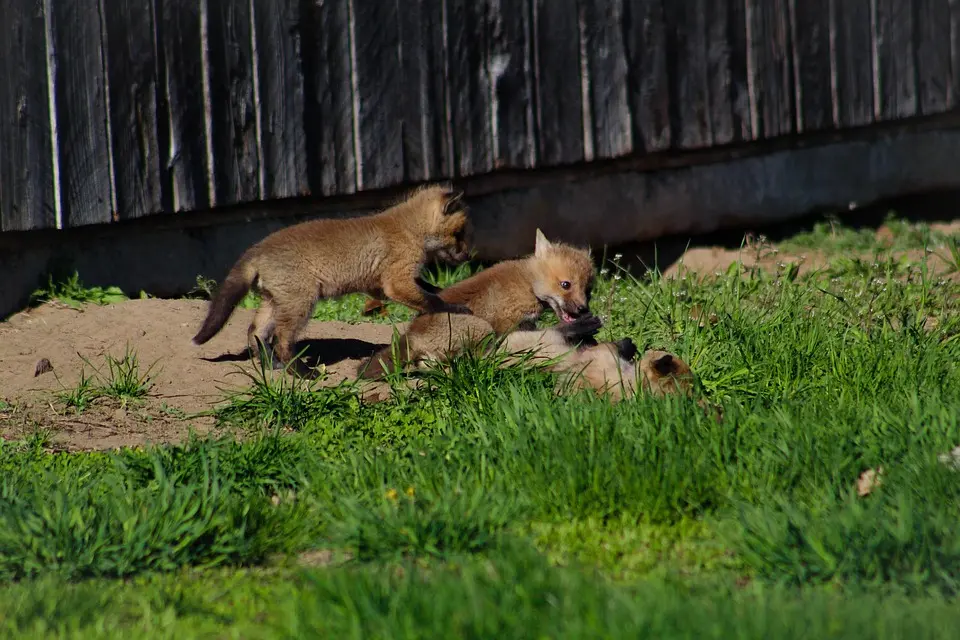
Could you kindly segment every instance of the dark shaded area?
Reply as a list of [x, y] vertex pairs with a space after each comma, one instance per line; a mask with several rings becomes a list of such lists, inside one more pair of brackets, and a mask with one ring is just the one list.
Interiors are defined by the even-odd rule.
[[[310, 369], [323, 365], [331, 366], [344, 360], [365, 358], [370, 356], [385, 345], [372, 343], [352, 338], [326, 338], [324, 339], [309, 339], [298, 341], [294, 349], [295, 353], [300, 354], [300, 361]], [[218, 363], [223, 362], [242, 362], [250, 359], [249, 349], [245, 349], [236, 353], [228, 352], [212, 358], [200, 358], [206, 361]]]
[[[608, 258], [618, 253], [624, 255], [619, 265], [633, 272], [643, 272], [656, 266], [663, 272], [676, 262], [686, 250], [701, 247], [719, 247], [732, 250], [740, 248], [747, 234], [758, 236], [763, 235], [774, 245], [801, 233], [812, 231], [817, 223], [832, 221], [839, 225], [856, 230], [877, 230], [882, 226], [891, 212], [899, 219], [912, 223], [948, 222], [960, 218], [960, 189], [933, 193], [909, 195], [883, 201], [849, 211], [839, 212], [819, 212], [777, 224], [740, 226], [706, 234], [670, 236], [651, 241], [631, 243], [608, 247], [605, 254]], [[604, 252], [595, 250], [596, 259], [601, 262]]]

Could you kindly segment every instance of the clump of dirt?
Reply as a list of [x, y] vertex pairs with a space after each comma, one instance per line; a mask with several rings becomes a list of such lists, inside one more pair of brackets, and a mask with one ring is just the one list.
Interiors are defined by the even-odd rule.
[[[70, 450], [102, 449], [181, 441], [193, 430], [200, 435], [212, 432], [216, 426], [212, 417], [195, 414], [207, 412], [224, 400], [226, 393], [250, 384], [242, 369], [252, 373], [255, 367], [246, 354], [246, 330], [254, 311], [238, 309], [221, 332], [202, 347], [190, 342], [208, 309], [205, 301], [146, 299], [103, 305], [86, 305], [80, 310], [53, 302], [19, 313], [0, 325], [0, 397], [7, 406], [0, 410], [0, 435], [6, 439], [20, 438], [39, 427], [51, 430], [54, 446]], [[369, 323], [311, 322], [301, 337], [299, 348], [306, 347], [308, 360], [326, 366], [327, 377], [319, 384], [336, 384], [353, 376], [360, 361], [391, 341], [392, 326]], [[150, 369], [153, 384], [143, 401], [125, 403], [105, 398], [98, 399], [80, 413], [64, 407], [55, 394], [77, 388], [83, 370], [88, 378], [97, 376], [91, 365], [107, 376], [106, 356], [122, 359], [129, 348], [137, 357], [141, 374]], [[38, 365], [43, 358], [52, 369]]]

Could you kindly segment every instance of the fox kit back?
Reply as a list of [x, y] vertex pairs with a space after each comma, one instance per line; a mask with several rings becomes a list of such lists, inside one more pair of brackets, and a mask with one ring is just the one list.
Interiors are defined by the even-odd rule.
[[314, 220], [290, 226], [270, 235], [246, 251], [232, 268], [211, 304], [203, 324], [193, 341], [202, 345], [220, 331], [241, 299], [252, 287], [260, 292], [263, 300], [248, 331], [248, 343], [254, 355], [258, 352], [258, 342], [267, 345], [275, 338], [275, 358], [285, 365], [292, 359], [296, 337], [307, 323], [318, 299], [360, 292], [376, 297], [390, 299], [419, 311], [447, 311], [470, 313], [465, 307], [450, 304], [418, 284], [420, 271], [429, 256], [440, 258], [452, 264], [462, 263], [468, 256], [468, 218], [459, 193], [441, 184], [416, 189], [406, 199], [376, 215], [340, 220]]
[[596, 275], [590, 251], [548, 240], [538, 228], [536, 232], [535, 251], [528, 257], [500, 262], [471, 277], [443, 289], [439, 294], [444, 301], [469, 308], [473, 313], [489, 322], [498, 334], [503, 334], [516, 328], [531, 329], [545, 308], [551, 308], [563, 323], [569, 323], [590, 313], [589, 302]]

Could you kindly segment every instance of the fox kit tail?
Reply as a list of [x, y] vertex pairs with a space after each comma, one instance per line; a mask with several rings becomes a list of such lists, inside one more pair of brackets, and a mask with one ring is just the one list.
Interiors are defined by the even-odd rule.
[[402, 335], [394, 342], [375, 353], [361, 367], [360, 378], [373, 380], [384, 377], [388, 372], [395, 371], [398, 365], [397, 356], [401, 358], [400, 366], [402, 366], [404, 358], [409, 359], [411, 354], [411, 346], [407, 335]]
[[193, 343], [197, 345], [204, 344], [220, 331], [231, 315], [236, 307], [250, 289], [256, 276], [255, 270], [251, 269], [247, 261], [242, 258], [231, 270], [211, 302], [205, 319], [199, 331], [193, 339]]

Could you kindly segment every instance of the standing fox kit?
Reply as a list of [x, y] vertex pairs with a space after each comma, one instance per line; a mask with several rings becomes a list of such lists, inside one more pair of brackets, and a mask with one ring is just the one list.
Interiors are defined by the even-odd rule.
[[468, 258], [468, 218], [459, 193], [446, 186], [434, 185], [416, 189], [406, 199], [378, 214], [353, 219], [308, 221], [279, 230], [248, 249], [230, 271], [212, 302], [202, 326], [192, 341], [198, 345], [207, 342], [224, 326], [236, 306], [252, 287], [261, 292], [262, 302], [248, 331], [248, 343], [255, 358], [259, 350], [257, 340], [267, 346], [274, 337], [276, 358], [282, 365], [291, 361], [297, 336], [307, 323], [318, 300], [358, 292], [380, 299], [390, 299], [421, 312], [469, 313], [469, 309], [445, 301], [420, 285], [420, 272], [428, 258], [439, 258], [453, 264], [459, 264]]
[[537, 228], [534, 253], [524, 258], [500, 262], [474, 275], [439, 291], [438, 296], [448, 304], [465, 306], [475, 315], [490, 323], [496, 333], [501, 335], [516, 328], [532, 329], [545, 308], [551, 308], [562, 323], [569, 323], [589, 314], [590, 297], [596, 274], [589, 250], [581, 249], [557, 242], [550, 242]]

